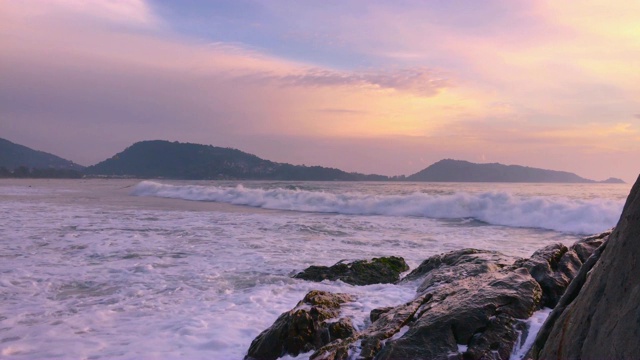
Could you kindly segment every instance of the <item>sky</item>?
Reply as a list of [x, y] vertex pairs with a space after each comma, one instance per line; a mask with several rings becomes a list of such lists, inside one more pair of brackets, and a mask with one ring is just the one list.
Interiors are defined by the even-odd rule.
[[450, 158], [482, 163], [496, 162], [568, 171], [596, 180], [617, 177], [632, 183], [640, 171], [640, 1], [490, 0], [376, 1], [354, 0], [231, 0], [227, 1], [173, 0], [25, 0], [0, 2], [0, 137], [89, 166], [106, 159], [137, 141], [161, 139], [236, 148], [273, 161], [335, 167], [348, 171], [389, 175], [410, 175], [441, 159]]

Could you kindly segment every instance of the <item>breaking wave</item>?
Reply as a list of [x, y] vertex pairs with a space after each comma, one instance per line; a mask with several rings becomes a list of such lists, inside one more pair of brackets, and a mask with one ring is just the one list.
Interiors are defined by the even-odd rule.
[[232, 188], [228, 187], [163, 184], [151, 181], [143, 181], [134, 187], [131, 194], [138, 196], [150, 196], [200, 201], [210, 201], [270, 209], [360, 215], [405, 216], [441, 219], [474, 219], [490, 224], [517, 227], [531, 227], [580, 234], [591, 234], [603, 231], [615, 225], [622, 211], [623, 203], [619, 201], [599, 199], [579, 200], [555, 197], [522, 197], [503, 192], [467, 193], [463, 192], [445, 195], [418, 193], [403, 195], [370, 195], [358, 193], [336, 194], [325, 192], [290, 189], [262, 189], [246, 188], [241, 185]]

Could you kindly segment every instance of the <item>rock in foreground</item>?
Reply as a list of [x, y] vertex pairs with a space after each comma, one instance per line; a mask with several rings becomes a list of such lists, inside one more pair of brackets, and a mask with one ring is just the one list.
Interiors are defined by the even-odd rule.
[[[491, 271], [474, 277], [460, 279], [443, 286], [428, 290], [425, 294], [432, 294], [431, 299], [422, 306], [415, 315], [406, 334], [399, 338], [388, 342], [377, 355], [376, 359], [448, 359], [452, 356], [470, 358], [493, 358], [508, 359], [518, 335], [515, 328], [520, 319], [528, 318], [538, 306], [541, 295], [540, 287], [524, 268], [512, 272], [502, 271]], [[467, 350], [458, 355], [458, 344], [466, 346]]]
[[606, 232], [580, 240], [568, 248], [560, 243], [552, 244], [538, 250], [528, 259], [522, 259], [515, 262], [514, 267], [523, 267], [527, 269], [534, 278], [540, 285], [543, 291], [542, 303], [542, 307], [554, 308], [565, 291], [580, 269], [582, 265], [599, 246], [608, 239], [611, 231]]
[[339, 262], [331, 267], [321, 266], [311, 266], [293, 277], [296, 278], [319, 282], [325, 280], [340, 280], [346, 283], [354, 285], [366, 285], [382, 283], [394, 283], [398, 281], [401, 273], [410, 269], [402, 257], [388, 257], [374, 258], [370, 261], [364, 260], [360, 260], [349, 263]]
[[[399, 306], [374, 309], [370, 315], [370, 325], [358, 332], [351, 327], [348, 319], [339, 319], [340, 304], [347, 300], [343, 295], [312, 291], [292, 310], [280, 316], [273, 325], [253, 341], [247, 359], [270, 359], [287, 354], [294, 355], [314, 350], [311, 360], [372, 359], [508, 359], [521, 334], [527, 331], [524, 321], [545, 304], [554, 304], [582, 265], [598, 245], [606, 241], [608, 232], [579, 241], [569, 248], [561, 244], [553, 244], [537, 251], [528, 259], [516, 259], [498, 252], [473, 249], [463, 249], [430, 257], [399, 282], [416, 284], [417, 294], [413, 300]], [[372, 279], [375, 272], [363, 265], [380, 263], [378, 258], [371, 261], [359, 261], [349, 264], [339, 263], [331, 267], [311, 267], [295, 277], [311, 277], [318, 281], [330, 279], [360, 284], [369, 282], [358, 278], [363, 272], [365, 279]], [[332, 299], [336, 296], [344, 301], [330, 301], [331, 305], [322, 305], [314, 298], [319, 295], [323, 298]], [[406, 270], [405, 261], [399, 258], [396, 273]], [[332, 326], [338, 326], [341, 331], [332, 330]]]
[[640, 176], [631, 191], [619, 221], [598, 261], [589, 272], [581, 270], [582, 280], [571, 285], [550, 317], [545, 326], [550, 328], [549, 333], [542, 329], [532, 353], [534, 358], [543, 359], [637, 359], [640, 355]]
[[255, 338], [251, 344], [245, 360], [255, 359], [264, 360], [274, 360], [286, 354], [297, 356], [298, 354], [314, 350], [336, 339], [351, 336], [354, 331], [349, 319], [338, 319], [338, 321], [326, 321], [335, 319], [339, 314], [340, 304], [354, 300], [353, 296], [346, 294], [337, 294], [314, 290], [308, 293], [303, 300], [299, 302], [295, 308], [279, 316], [273, 325]]

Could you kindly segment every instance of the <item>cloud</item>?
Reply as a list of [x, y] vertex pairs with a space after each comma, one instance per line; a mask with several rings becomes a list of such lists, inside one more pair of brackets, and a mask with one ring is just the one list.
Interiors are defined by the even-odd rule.
[[[33, 9], [28, 2], [5, 5], [1, 15], [4, 33], [13, 35], [3, 37], [4, 50], [0, 54], [0, 77], [4, 80], [0, 92], [0, 125], [4, 136], [18, 142], [51, 144], [52, 148], [41, 148], [85, 164], [94, 163], [141, 139], [160, 138], [240, 147], [243, 137], [271, 134], [294, 137], [309, 134], [317, 136], [371, 136], [389, 133], [421, 132], [433, 124], [421, 122], [414, 110], [434, 113], [445, 82], [434, 71], [424, 68], [407, 68], [395, 70], [342, 71], [319, 67], [266, 54], [258, 49], [233, 43], [206, 43], [166, 33], [162, 26], [141, 31], [137, 26], [122, 26], [121, 14], [132, 24], [149, 24], [155, 15], [142, 6], [136, 9], [100, 7], [93, 8], [82, 2], [60, 3], [51, 1], [46, 7]], [[416, 96], [430, 100], [414, 104]], [[79, 148], [97, 150], [78, 152]]]
[[298, 86], [350, 86], [365, 87], [381, 89], [392, 89], [398, 91], [406, 91], [421, 96], [433, 96], [437, 94], [439, 90], [449, 86], [448, 81], [435, 73], [435, 71], [425, 68], [407, 68], [405, 69], [362, 72], [342, 72], [324, 69], [311, 69], [299, 74], [287, 75], [278, 79], [287, 84]]
[[[627, 159], [638, 159], [638, 129], [636, 124], [640, 83], [637, 67], [640, 49], [632, 36], [633, 16], [620, 16], [621, 27], [616, 27], [616, 19], [597, 15], [590, 6], [577, 9], [569, 3], [491, 1], [460, 7], [460, 2], [321, 2], [264, 2], [251, 20], [260, 22], [260, 34], [247, 39], [269, 38], [267, 42], [243, 42], [244, 38], [193, 38], [173, 30], [168, 17], [161, 18], [154, 7], [143, 1], [46, 1], [3, 2], [0, 18], [3, 50], [0, 54], [0, 127], [4, 136], [52, 145], [45, 149], [86, 164], [100, 160], [142, 138], [161, 138], [244, 148], [262, 155], [291, 153], [289, 143], [314, 149], [302, 153], [319, 158], [335, 141], [341, 144], [340, 166], [349, 170], [365, 164], [370, 172], [385, 172], [372, 166], [396, 168], [402, 164], [392, 158], [429, 153], [435, 158], [485, 153], [491, 160], [516, 163], [516, 154], [533, 162], [551, 161], [548, 154], [569, 159], [572, 153], [632, 154]], [[309, 47], [296, 49], [277, 31], [300, 32]], [[216, 31], [256, 33], [225, 19]], [[280, 21], [276, 23], [263, 20], [263, 10]], [[322, 163], [330, 166], [336, 156], [327, 156]], [[233, 12], [244, 16], [244, 3]], [[100, 147], [100, 152], [78, 151]], [[256, 142], [255, 138], [280, 140]], [[261, 148], [246, 147], [260, 142]], [[387, 144], [383, 152], [376, 144]], [[620, 164], [636, 164], [621, 159]]]
[[3, 9], [5, 16], [9, 15], [15, 19], [28, 19], [49, 22], [57, 22], [59, 27], [61, 22], [82, 22], [113, 26], [125, 26], [130, 29], [137, 28], [159, 28], [163, 23], [154, 13], [150, 6], [143, 0], [52, 0], [44, 2], [31, 0], [26, 0], [19, 3], [12, 3], [3, 4]]
[[364, 114], [368, 112], [361, 110], [346, 109], [336, 108], [322, 108], [324, 109], [319, 109], [316, 111], [321, 113], [336, 114], [354, 114], [352, 115], [360, 114]]

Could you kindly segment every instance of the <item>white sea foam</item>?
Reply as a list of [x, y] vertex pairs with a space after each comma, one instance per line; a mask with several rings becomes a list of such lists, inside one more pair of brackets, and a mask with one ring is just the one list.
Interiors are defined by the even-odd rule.
[[344, 193], [340, 194], [327, 192], [277, 188], [273, 189], [247, 188], [241, 185], [234, 187], [183, 185], [172, 185], [149, 181], [142, 181], [132, 191], [133, 195], [173, 198], [189, 200], [221, 202], [225, 203], [271, 209], [356, 215], [372, 215], [422, 217], [440, 219], [474, 219], [491, 224], [518, 227], [531, 227], [580, 234], [590, 234], [602, 231], [614, 226], [622, 210], [623, 201], [604, 199], [573, 199], [557, 197], [532, 196], [526, 197], [503, 192], [432, 194], [418, 192], [400, 195], [374, 195], [358, 193]]
[[[414, 297], [417, 284], [353, 286], [337, 281], [314, 283], [290, 277], [310, 265], [331, 265], [342, 259], [353, 260], [392, 255], [403, 256], [412, 269], [433, 254], [469, 247], [498, 251], [515, 256], [528, 256], [537, 249], [551, 243], [571, 244], [580, 237], [574, 234], [530, 228], [490, 225], [464, 219], [442, 220], [419, 216], [357, 216], [322, 212], [286, 211], [266, 211], [256, 208], [129, 196], [129, 191], [138, 181], [93, 179], [89, 180], [40, 180], [0, 182], [0, 358], [14, 359], [59, 358], [98, 358], [121, 359], [144, 358], [242, 359], [254, 338], [273, 323], [281, 313], [294, 307], [307, 291], [314, 289], [353, 294], [357, 300], [343, 306], [343, 313], [359, 330], [368, 327], [371, 309], [405, 303]], [[381, 211], [385, 211], [380, 199], [406, 201], [418, 190], [448, 196], [460, 191], [473, 198], [494, 187], [527, 198], [540, 193], [552, 200], [567, 192], [572, 200], [606, 198], [619, 201], [629, 189], [591, 185], [582, 189], [535, 185], [518, 187], [459, 184], [361, 183], [312, 183], [294, 184], [253, 182], [237, 192], [252, 195], [251, 188], [305, 187], [300, 195], [354, 199], [353, 212], [366, 197]], [[147, 188], [151, 194], [162, 187], [180, 194], [191, 188], [195, 198], [211, 187], [187, 187], [194, 182], [175, 182], [173, 187], [143, 183], [135, 191]], [[278, 190], [284, 203], [298, 204], [287, 191]], [[309, 354], [300, 354], [296, 359], [308, 359]], [[352, 357], [357, 356], [357, 343]], [[219, 186], [218, 191], [230, 190]]]
[[521, 339], [522, 334], [519, 334], [518, 339], [510, 357], [510, 360], [519, 360], [524, 359], [533, 344], [538, 333], [551, 312], [553, 310], [549, 308], [544, 308], [535, 312], [530, 318], [525, 321], [527, 328], [526, 339]]

